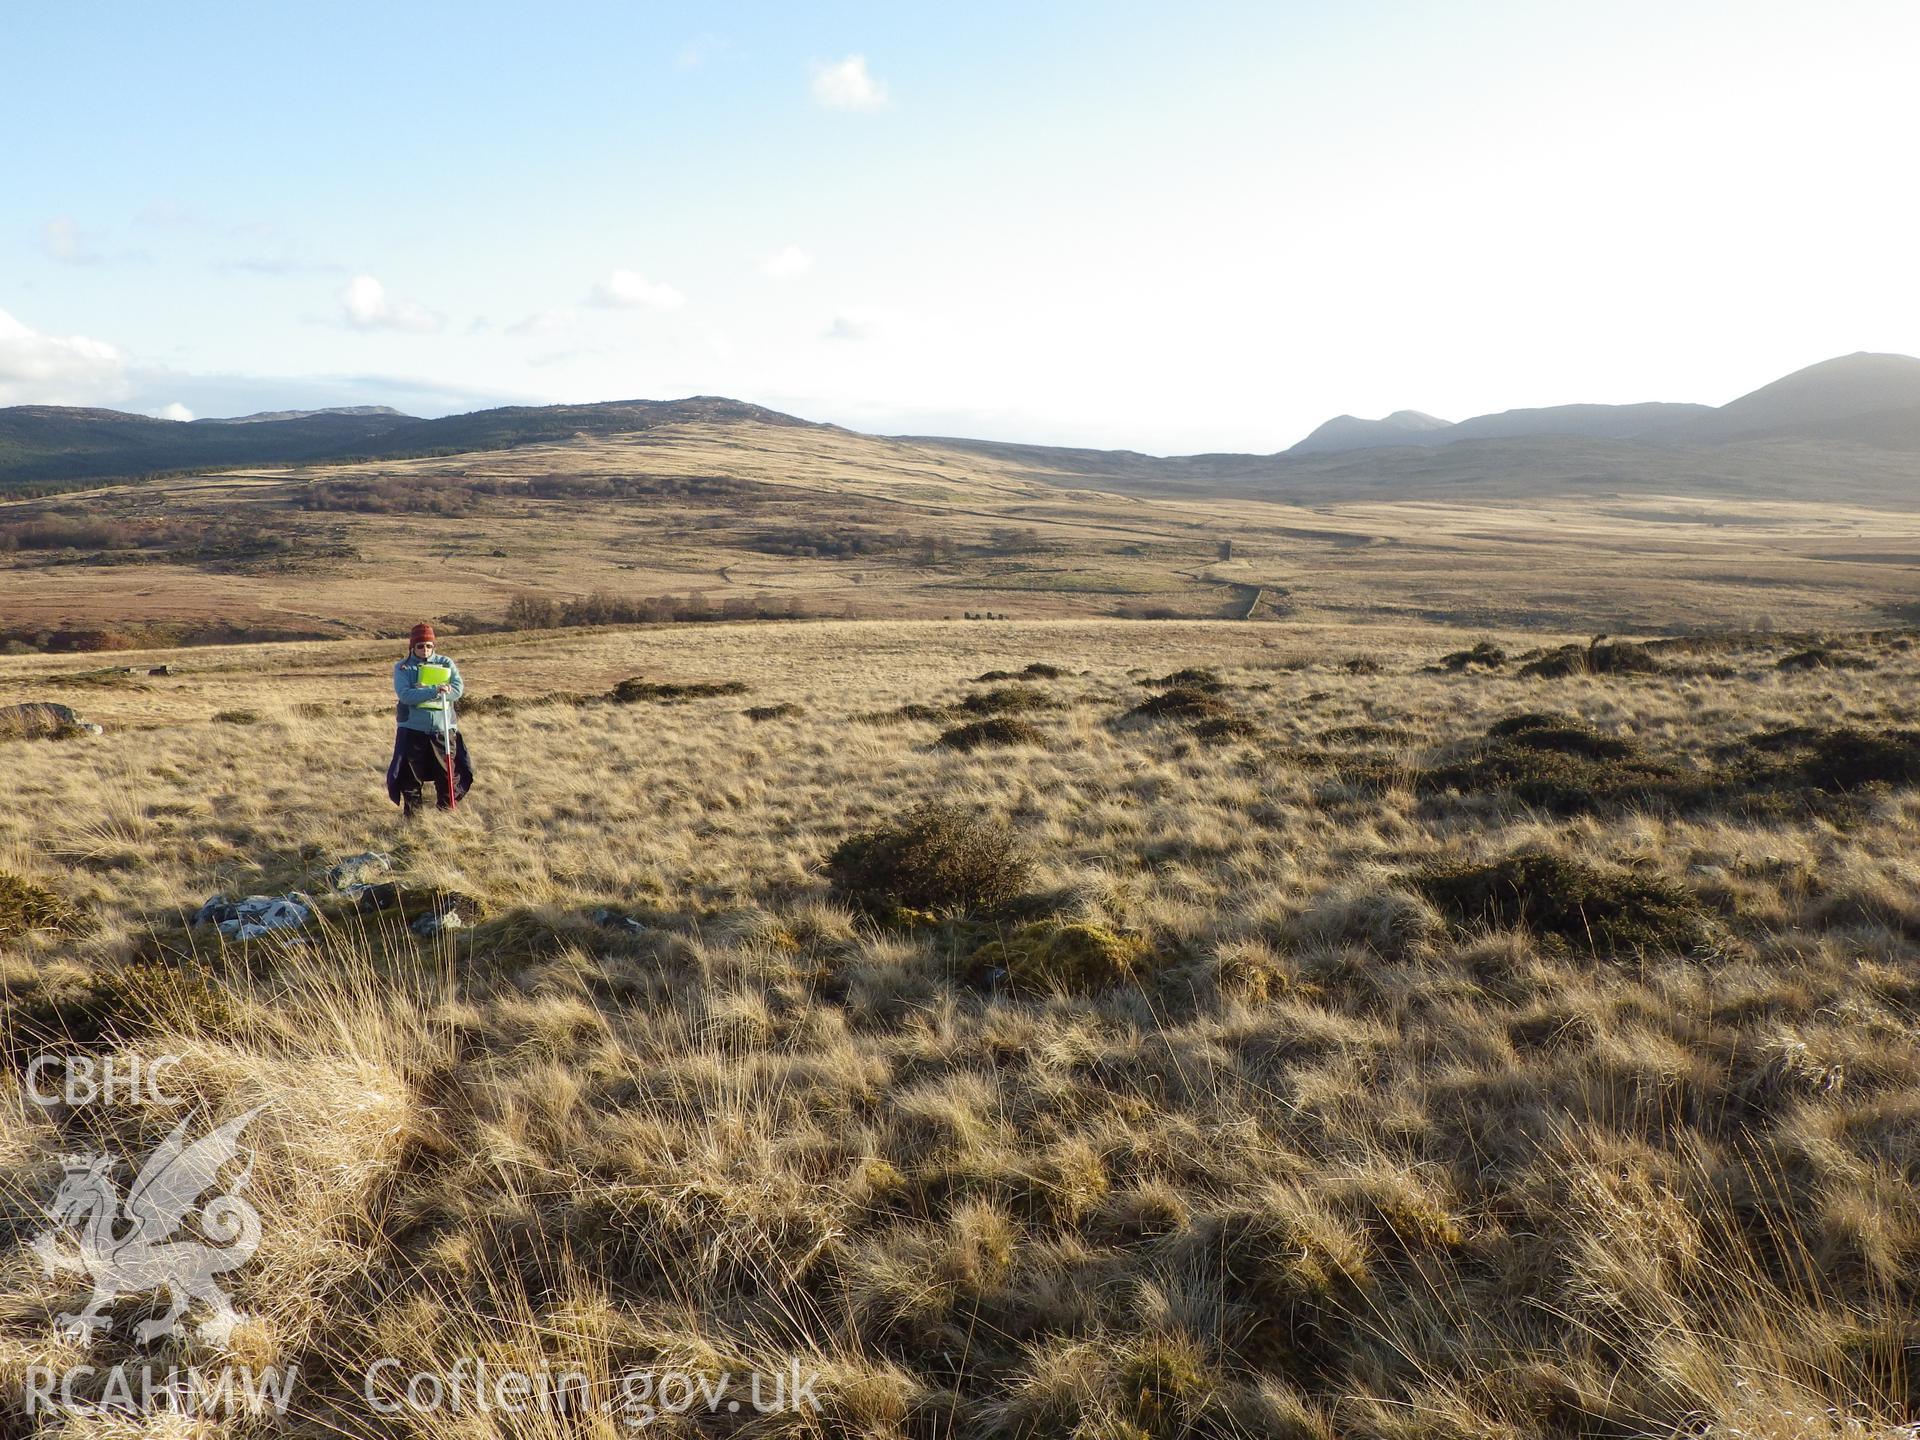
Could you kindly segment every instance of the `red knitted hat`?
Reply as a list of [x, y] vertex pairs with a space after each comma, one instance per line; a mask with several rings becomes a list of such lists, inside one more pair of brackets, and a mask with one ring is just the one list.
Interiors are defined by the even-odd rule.
[[410, 644], [417, 644], [423, 641], [433, 643], [436, 638], [434, 630], [431, 624], [427, 622], [421, 622], [412, 627], [410, 634]]

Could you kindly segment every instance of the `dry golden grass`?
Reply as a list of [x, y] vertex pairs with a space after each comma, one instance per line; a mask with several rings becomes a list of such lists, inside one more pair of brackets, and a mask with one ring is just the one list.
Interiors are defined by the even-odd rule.
[[[387, 647], [352, 642], [173, 653], [180, 674], [62, 694], [109, 728], [99, 739], [1, 741], [0, 866], [78, 905], [90, 928], [4, 941], [8, 1089], [0, 1104], [0, 1188], [29, 1232], [67, 1151], [93, 1136], [134, 1154], [171, 1122], [113, 1110], [53, 1122], [21, 1092], [19, 1058], [50, 1023], [93, 1025], [100, 1048], [186, 1056], [182, 1080], [210, 1114], [265, 1104], [253, 1191], [268, 1237], [233, 1289], [249, 1316], [226, 1358], [299, 1365], [308, 1428], [385, 1435], [616, 1435], [618, 1423], [369, 1415], [352, 1377], [374, 1355], [441, 1370], [463, 1355], [589, 1371], [818, 1369], [825, 1413], [759, 1420], [749, 1434], [1091, 1437], [1855, 1437], [1886, 1437], [1920, 1408], [1920, 926], [1910, 780], [1816, 795], [1801, 770], [1761, 768], [1745, 737], [1795, 724], [1874, 734], [1909, 723], [1920, 659], [1903, 636], [1846, 642], [1874, 669], [1780, 671], [1783, 644], [1674, 655], [1670, 673], [1534, 679], [1424, 668], [1474, 636], [1353, 626], [903, 622], [758, 625], [484, 637], [452, 646], [472, 693], [520, 702], [466, 721], [480, 780], [462, 809], [403, 828], [380, 786], [391, 737]], [[854, 906], [828, 884], [827, 857], [927, 800], [1004, 822], [1032, 864], [1018, 896], [945, 913]], [[1507, 716], [1549, 709], [1645, 757], [1765, 792], [1676, 790], [1549, 811], [1497, 790], [1438, 792], [1427, 777]], [[1578, 868], [1596, 896], [1659, 894], [1685, 906], [1687, 941], [1634, 947], [1456, 919], [1421, 886], [1430, 872], [1538, 851]], [[180, 923], [210, 893], [320, 892], [329, 864], [366, 848], [392, 852], [403, 885], [474, 896], [485, 918], [434, 943], [330, 901], [308, 944], [222, 945]], [[51, 1325], [79, 1294], [16, 1250], [0, 1273], [0, 1382], [79, 1354]], [[1042, 661], [1065, 673], [1030, 682], [1058, 704], [1021, 713], [1045, 741], [961, 752], [934, 744], [978, 674]], [[1123, 716], [1175, 670], [1213, 667], [1238, 728]], [[625, 678], [746, 682], [749, 693], [670, 704], [541, 704], [553, 692], [599, 694]], [[0, 659], [0, 702], [33, 696], [81, 661]], [[209, 1364], [219, 1352], [189, 1339], [168, 1354]]]

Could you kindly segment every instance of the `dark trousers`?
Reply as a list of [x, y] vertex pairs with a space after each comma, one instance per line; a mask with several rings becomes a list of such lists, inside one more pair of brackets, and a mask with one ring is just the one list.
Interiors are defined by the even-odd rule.
[[438, 735], [427, 732], [408, 729], [401, 732], [401, 752], [398, 774], [400, 801], [404, 815], [411, 815], [424, 805], [423, 785], [432, 785], [438, 808], [450, 808], [452, 804], [448, 758]]

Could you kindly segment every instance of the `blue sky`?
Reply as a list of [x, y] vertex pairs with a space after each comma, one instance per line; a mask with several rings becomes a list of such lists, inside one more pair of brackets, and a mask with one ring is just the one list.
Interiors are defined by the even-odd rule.
[[386, 403], [427, 415], [493, 403], [725, 394], [856, 427], [1179, 452], [1280, 449], [1331, 414], [1415, 407], [1451, 418], [1518, 405], [1656, 399], [1720, 402], [1801, 365], [1857, 349], [1920, 351], [1911, 57], [1920, 51], [1920, 8], [1908, 3], [1411, 3], [506, 5], [14, 5], [7, 14], [0, 170], [0, 403], [69, 403], [202, 416], [321, 404]]

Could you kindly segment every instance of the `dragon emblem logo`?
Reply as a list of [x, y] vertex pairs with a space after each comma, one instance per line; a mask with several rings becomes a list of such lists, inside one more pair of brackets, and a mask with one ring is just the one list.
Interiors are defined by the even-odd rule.
[[[251, 1175], [251, 1162], [232, 1183], [221, 1185], [220, 1171], [240, 1156], [239, 1135], [264, 1107], [258, 1107], [190, 1142], [184, 1118], [144, 1162], [123, 1201], [113, 1177], [115, 1161], [111, 1155], [86, 1153], [63, 1157], [64, 1178], [46, 1213], [54, 1223], [29, 1243], [49, 1275], [65, 1268], [89, 1275], [95, 1290], [83, 1311], [59, 1316], [61, 1334], [84, 1341], [112, 1325], [107, 1309], [120, 1296], [166, 1289], [171, 1308], [135, 1327], [141, 1344], [180, 1333], [188, 1307], [197, 1301], [212, 1312], [195, 1329], [201, 1340], [224, 1344], [242, 1317], [214, 1278], [247, 1262], [261, 1242], [259, 1213], [240, 1194]], [[62, 1248], [61, 1239], [77, 1231], [77, 1254]], [[190, 1215], [203, 1193], [218, 1188], [219, 1192]]]

